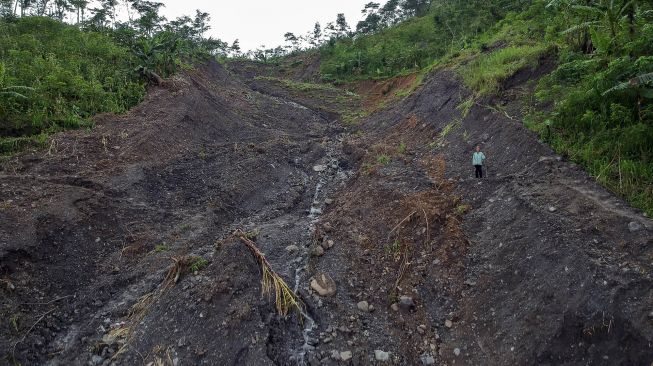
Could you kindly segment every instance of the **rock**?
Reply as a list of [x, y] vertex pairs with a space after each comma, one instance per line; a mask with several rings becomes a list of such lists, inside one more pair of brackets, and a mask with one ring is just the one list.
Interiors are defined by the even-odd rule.
[[632, 232], [639, 231], [642, 227], [643, 226], [639, 223], [635, 221], [631, 221], [628, 225], [628, 229]]
[[312, 279], [309, 286], [321, 296], [330, 296], [336, 293], [336, 285], [334, 280], [328, 275], [324, 273], [319, 273], [316, 277]]
[[649, 311], [648, 317], [652, 319], [653, 319], [653, 311], [651, 311], [650, 313]]
[[328, 240], [324, 242], [323, 242], [322, 246], [326, 248], [324, 249], [329, 249], [333, 247], [335, 243], [334, 242], [333, 240]]
[[369, 305], [367, 301], [361, 301], [357, 303], [357, 305], [358, 309], [364, 312], [369, 312]]
[[454, 351], [453, 350], [455, 356], [459, 356], [461, 352], [462, 351], [458, 348], [455, 348]]
[[93, 355], [90, 362], [88, 363], [91, 365], [101, 365], [104, 360], [104, 358], [98, 355]]
[[400, 309], [398, 304], [397, 303], [393, 303], [391, 306], [391, 309], [394, 311], [399, 311]]
[[420, 334], [424, 334], [426, 331], [426, 325], [422, 325], [424, 324], [417, 326], [417, 332]]
[[327, 222], [322, 225], [323, 230], [327, 233], [331, 232], [333, 230], [333, 226], [329, 223]]
[[352, 352], [350, 351], [343, 351], [341, 352], [340, 353], [340, 359], [343, 361], [347, 361], [351, 359], [352, 357]]
[[323, 255], [324, 255], [324, 248], [321, 248], [323, 247], [319, 245], [315, 245], [312, 249], [311, 251], [311, 255], [315, 257], [319, 257]]
[[389, 360], [389, 353], [381, 350], [375, 350], [374, 352], [375, 358], [377, 361], [384, 362]]
[[290, 245], [285, 248], [285, 249], [287, 252], [292, 253], [297, 252], [299, 249], [299, 247], [295, 245]]
[[453, 322], [451, 320], [447, 319], [446, 321], [445, 319], [445, 325], [447, 328], [451, 328], [453, 326]]
[[332, 359], [336, 360], [340, 360], [341, 359], [340, 354], [340, 352], [336, 350], [332, 350], [330, 355]]
[[328, 198], [324, 200], [324, 203], [327, 205], [331, 205], [333, 203], [333, 199]]
[[423, 365], [433, 365], [435, 364], [435, 360], [433, 356], [426, 354], [425, 354], [420, 357], [420, 358]]
[[416, 307], [413, 299], [411, 297], [407, 296], [401, 296], [400, 298], [399, 305], [400, 309], [405, 311], [409, 311]]
[[549, 212], [554, 212], [558, 209], [557, 208], [553, 206], [549, 206], [548, 208]]
[[316, 165], [312, 167], [315, 172], [322, 172], [326, 170], [327, 168], [327, 166], [325, 165]]

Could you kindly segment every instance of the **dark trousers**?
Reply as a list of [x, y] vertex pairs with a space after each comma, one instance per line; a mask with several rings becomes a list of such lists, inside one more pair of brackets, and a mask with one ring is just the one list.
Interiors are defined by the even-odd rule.
[[483, 172], [482, 165], [474, 165], [475, 169], [475, 174], [476, 178], [483, 178]]

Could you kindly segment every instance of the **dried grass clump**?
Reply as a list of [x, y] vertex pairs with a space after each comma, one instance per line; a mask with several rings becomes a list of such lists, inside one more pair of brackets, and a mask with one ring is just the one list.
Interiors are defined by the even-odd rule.
[[295, 293], [287, 284], [272, 268], [270, 264], [265, 257], [265, 254], [261, 252], [253, 241], [249, 237], [249, 235], [241, 230], [236, 230], [233, 235], [246, 245], [258, 263], [262, 273], [261, 283], [263, 294], [269, 296], [274, 292], [276, 310], [280, 315], [285, 316], [294, 308], [300, 315], [304, 313], [304, 304]]

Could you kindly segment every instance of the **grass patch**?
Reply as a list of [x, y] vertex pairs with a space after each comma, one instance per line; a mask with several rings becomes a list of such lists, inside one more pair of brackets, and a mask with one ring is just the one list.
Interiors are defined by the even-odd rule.
[[[333, 91], [342, 92], [342, 90], [330, 84], [321, 84], [301, 82], [297, 82], [287, 79], [280, 78], [274, 77], [262, 76], [258, 76], [254, 78], [256, 80], [273, 81], [281, 84], [285, 87], [295, 90], [300, 91]], [[355, 96], [357, 95], [351, 91], [347, 91], [348, 95]]]
[[190, 260], [189, 271], [192, 273], [198, 272], [204, 268], [208, 265], [208, 261], [205, 259], [201, 257], [194, 257]]
[[477, 92], [480, 95], [487, 95], [492, 93], [498, 91], [502, 82], [513, 75], [518, 71], [528, 66], [536, 66], [539, 58], [549, 50], [549, 46], [544, 44], [512, 46], [497, 50], [489, 54], [482, 54], [468, 64], [459, 68], [458, 72], [462, 79], [465, 85]]
[[155, 246], [154, 251], [157, 253], [166, 252], [170, 250], [170, 248], [167, 244], [163, 243]]
[[378, 163], [382, 165], [388, 165], [391, 161], [391, 159], [389, 155], [383, 154], [376, 157], [377, 164]]
[[397, 149], [397, 153], [402, 155], [406, 153], [407, 147], [407, 145], [403, 142], [401, 142], [398, 147]]

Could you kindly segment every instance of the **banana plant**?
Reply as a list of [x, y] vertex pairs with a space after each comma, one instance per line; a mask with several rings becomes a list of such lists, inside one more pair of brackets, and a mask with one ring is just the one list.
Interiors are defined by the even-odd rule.
[[644, 99], [653, 99], [653, 72], [649, 73], [646, 73], [635, 77], [625, 82], [620, 83], [609, 89], [604, 92], [602, 96], [605, 96], [616, 92], [629, 90], [635, 92], [637, 99], [637, 108], [639, 120], [642, 120], [641, 106]]
[[140, 62], [135, 71], [148, 81], [158, 84], [162, 81], [162, 77], [175, 72], [176, 70], [176, 59], [180, 44], [179, 38], [170, 32], [164, 31], [151, 38], [143, 38], [139, 40], [133, 48], [133, 52]]
[[607, 31], [609, 37], [608, 41], [596, 39], [605, 46], [615, 45], [617, 41], [621, 20], [629, 16], [634, 16], [634, 9], [636, 5], [636, 0], [621, 1], [611, 0], [593, 0], [583, 4], [578, 4], [578, 1], [572, 0], [552, 0], [546, 7], [560, 7], [565, 6], [572, 11], [580, 15], [583, 15], [587, 20], [575, 25], [574, 25], [562, 32], [562, 34], [566, 34], [582, 32], [591, 32], [594, 38], [601, 38], [600, 31]]
[[24, 86], [5, 86], [5, 81], [6, 69], [3, 63], [0, 63], [0, 97], [5, 98], [9, 98], [25, 100], [29, 99], [25, 94], [25, 92], [30, 92], [36, 89], [30, 87]]

